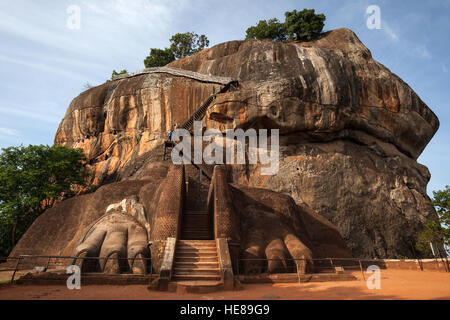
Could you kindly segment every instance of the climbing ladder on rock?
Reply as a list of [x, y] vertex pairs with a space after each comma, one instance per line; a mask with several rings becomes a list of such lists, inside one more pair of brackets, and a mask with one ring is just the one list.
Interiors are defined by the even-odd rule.
[[[228, 91], [232, 88], [236, 88], [238, 85], [238, 80], [230, 80], [219, 92], [212, 95], [190, 116], [188, 120], [178, 127], [180, 129], [184, 129], [190, 131], [192, 135], [194, 121], [202, 120], [205, 115], [208, 109], [216, 98], [217, 94], [223, 93]], [[170, 152], [170, 151], [175, 145], [175, 143], [171, 141], [165, 141], [164, 146], [164, 150], [163, 161], [165, 161], [167, 156]], [[200, 170], [201, 167], [193, 163], [191, 158], [190, 162]], [[211, 177], [207, 174], [204, 174], [209, 178]]]
[[232, 88], [236, 88], [238, 84], [238, 81], [234, 80], [227, 84], [217, 93], [215, 93], [208, 98], [193, 114], [187, 121], [180, 126], [180, 128], [181, 128], [191, 131], [194, 121], [202, 120], [206, 113], [206, 112], [216, 98], [217, 94], [219, 94], [224, 93], [228, 91]]

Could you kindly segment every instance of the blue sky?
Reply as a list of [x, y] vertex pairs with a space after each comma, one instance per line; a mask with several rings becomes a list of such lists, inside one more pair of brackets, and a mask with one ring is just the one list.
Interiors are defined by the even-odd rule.
[[[382, 1], [351, 0], [278, 1], [232, 0], [223, 1], [209, 0], [58, 0], [48, 1], [0, 0], [0, 147], [24, 144], [52, 144], [55, 132], [71, 100], [81, 92], [85, 83], [99, 85], [109, 78], [113, 69], [135, 71], [143, 68], [143, 60], [151, 47], [168, 47], [170, 36], [178, 32], [192, 31], [206, 34], [212, 45], [231, 40], [244, 38], [246, 28], [260, 20], [276, 17], [283, 21], [285, 11], [296, 9], [313, 8], [327, 16], [325, 30], [346, 27], [352, 29], [371, 51], [374, 57], [407, 82], [440, 118], [440, 129], [418, 161], [428, 167], [433, 175], [427, 191], [441, 189], [450, 182], [449, 162], [450, 158], [450, 80], [450, 0]], [[367, 17], [366, 10], [369, 5], [378, 5], [381, 10], [381, 29], [369, 30], [366, 25]], [[71, 15], [67, 10], [70, 5], [80, 6], [80, 29], [69, 29], [66, 24]]]

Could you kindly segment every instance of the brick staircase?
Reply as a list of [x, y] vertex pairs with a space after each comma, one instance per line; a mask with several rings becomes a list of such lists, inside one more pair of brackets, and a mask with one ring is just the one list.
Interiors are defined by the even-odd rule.
[[185, 170], [187, 185], [187, 192], [182, 215], [180, 240], [177, 241], [175, 252], [171, 285], [172, 289], [180, 293], [195, 292], [200, 293], [213, 292], [223, 287], [222, 274], [219, 262], [216, 240], [213, 239], [212, 219], [208, 213], [207, 206], [207, 199], [210, 181], [203, 176], [203, 182], [199, 181], [200, 174], [198, 168], [191, 165], [186, 165]]
[[173, 281], [208, 281], [214, 283], [221, 282], [221, 272], [219, 264], [216, 244], [215, 240], [179, 240], [176, 247], [173, 273], [172, 278]]
[[205, 184], [203, 184], [188, 176], [187, 179], [188, 182], [186, 198], [183, 211], [181, 226], [181, 240], [209, 240], [213, 239], [212, 230], [212, 222], [207, 210], [207, 199], [209, 187]]

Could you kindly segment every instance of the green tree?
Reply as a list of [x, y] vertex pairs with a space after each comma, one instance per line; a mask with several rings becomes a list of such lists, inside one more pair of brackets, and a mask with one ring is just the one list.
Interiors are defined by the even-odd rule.
[[164, 66], [173, 61], [177, 59], [186, 57], [194, 54], [200, 51], [209, 46], [209, 41], [205, 35], [199, 35], [192, 32], [188, 32], [186, 33], [178, 33], [172, 36], [170, 40], [171, 46], [168, 48], [163, 49], [153, 48], [150, 49], [150, 55], [145, 58], [144, 63], [145, 67], [147, 68]]
[[310, 41], [317, 37], [322, 32], [326, 18], [324, 14], [315, 14], [315, 9], [305, 9], [299, 12], [295, 10], [285, 13], [285, 26], [286, 32], [289, 37], [292, 41], [293, 39], [301, 41]]
[[416, 246], [419, 250], [423, 251], [429, 249], [429, 242], [434, 242], [438, 244], [443, 244], [447, 251], [450, 246], [450, 187], [446, 186], [445, 190], [433, 191], [434, 198], [432, 199], [431, 203], [435, 208], [438, 215], [438, 221], [428, 221], [425, 225], [425, 230], [419, 236]]
[[144, 63], [145, 67], [147, 68], [164, 66], [171, 62], [175, 60], [175, 56], [170, 48], [162, 49], [152, 48], [150, 51], [150, 55], [145, 58]]
[[247, 29], [246, 32], [246, 39], [256, 39], [260, 40], [267, 39], [272, 39], [276, 41], [286, 41], [287, 36], [284, 23], [280, 23], [278, 19], [274, 18], [269, 20], [260, 20], [258, 24]]
[[3, 149], [0, 155], [0, 256], [7, 256], [18, 240], [37, 217], [48, 208], [64, 197], [73, 195], [75, 185], [84, 186], [87, 174], [84, 168], [85, 157], [82, 151], [62, 146], [35, 146], [31, 145], [27, 147], [11, 147]]
[[118, 72], [115, 70], [112, 71], [112, 74], [111, 79], [113, 79], [117, 76], [119, 75], [126, 74], [128, 73], [126, 69], [123, 70], [119, 72]]
[[188, 32], [184, 33], [178, 33], [172, 36], [170, 40], [171, 45], [170, 48], [176, 59], [184, 58], [185, 57], [190, 56], [200, 51], [209, 46], [209, 41], [205, 35], [199, 35], [193, 32]]

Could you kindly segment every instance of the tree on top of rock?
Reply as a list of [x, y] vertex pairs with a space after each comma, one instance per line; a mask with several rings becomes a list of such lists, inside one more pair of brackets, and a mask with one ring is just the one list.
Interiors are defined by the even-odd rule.
[[168, 48], [165, 49], [151, 48], [150, 53], [150, 55], [145, 58], [144, 62], [145, 68], [159, 67], [164, 66], [171, 62], [175, 60], [175, 57], [172, 51]]
[[209, 41], [205, 35], [199, 35], [190, 31], [185, 33], [178, 33], [172, 36], [170, 40], [171, 46], [168, 48], [163, 49], [153, 48], [150, 51], [150, 55], [145, 58], [144, 63], [146, 68], [158, 67], [164, 66], [173, 61], [177, 59], [183, 58], [194, 54], [200, 51], [209, 46]]
[[126, 69], [123, 70], [119, 71], [121, 72], [118, 72], [115, 70], [112, 71], [112, 74], [111, 79], [113, 79], [117, 76], [119, 75], [126, 74], [128, 73]]
[[190, 56], [200, 51], [209, 46], [209, 41], [205, 35], [198, 35], [192, 32], [188, 32], [186, 33], [178, 33], [173, 36], [170, 40], [171, 44], [170, 49], [173, 53], [176, 59], [184, 58], [185, 57]]
[[285, 22], [282, 23], [276, 18], [268, 20], [260, 20], [258, 24], [247, 29], [246, 32], [246, 39], [256, 39], [260, 40], [267, 39], [271, 39], [275, 41], [284, 41], [288, 39], [302, 41], [310, 41], [320, 35], [323, 29], [326, 18], [324, 14], [315, 14], [315, 9], [305, 9], [301, 11], [294, 10], [290, 12], [285, 12]]
[[258, 24], [247, 29], [246, 32], [246, 39], [256, 39], [260, 40], [267, 39], [272, 39], [276, 41], [282, 41], [286, 40], [287, 36], [284, 23], [280, 23], [278, 19], [274, 18], [269, 20], [260, 20]]
[[295, 10], [285, 13], [285, 25], [286, 31], [290, 39], [295, 39], [301, 41], [310, 41], [317, 37], [322, 32], [326, 18], [324, 14], [316, 14], [314, 9], [305, 9], [299, 12]]

